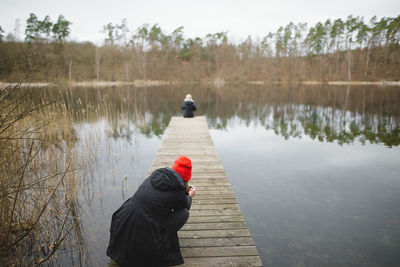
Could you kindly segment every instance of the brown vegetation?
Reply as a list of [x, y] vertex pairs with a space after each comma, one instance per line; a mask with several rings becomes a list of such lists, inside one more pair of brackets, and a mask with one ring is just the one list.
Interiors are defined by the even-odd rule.
[[33, 104], [30, 100], [31, 96], [27, 91], [21, 90], [18, 85], [0, 91], [0, 209], [0, 266], [30, 266], [50, 261], [56, 261], [60, 250], [67, 243], [76, 247], [80, 252], [84, 253], [85, 249], [84, 239], [81, 230], [78, 210], [79, 204], [77, 197], [76, 179], [74, 170], [77, 165], [73, 158], [69, 158], [66, 152], [75, 141], [72, 123], [54, 110], [54, 103], [44, 102]]
[[306, 24], [289, 24], [266, 36], [260, 41], [254, 41], [250, 37], [240, 43], [229, 42], [226, 32], [210, 34], [203, 38], [184, 39], [182, 26], [169, 34], [164, 33], [157, 24], [151, 27], [146, 24], [138, 28], [133, 36], [129, 38], [125, 24], [119, 25], [108, 24], [104, 29], [107, 36], [105, 44], [99, 47], [89, 42], [80, 43], [60, 41], [51, 41], [42, 37], [30, 38], [28, 42], [19, 42], [10, 38], [5, 42], [0, 42], [0, 81], [14, 81], [30, 70], [33, 81], [52, 81], [57, 80], [70, 81], [109, 81], [132, 82], [136, 80], [188, 81], [193, 82], [207, 81], [240, 82], [256, 81], [279, 82], [304, 81], [378, 81], [385, 80], [396, 81], [400, 80], [400, 16], [396, 18], [373, 18], [365, 25], [363, 18], [350, 16], [345, 20], [328, 20], [308, 28]]

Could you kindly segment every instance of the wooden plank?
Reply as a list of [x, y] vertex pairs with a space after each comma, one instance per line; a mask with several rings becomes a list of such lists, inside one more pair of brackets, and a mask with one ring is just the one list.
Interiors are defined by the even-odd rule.
[[203, 178], [199, 179], [196, 177], [192, 177], [191, 181], [189, 182], [194, 183], [207, 183], [211, 185], [212, 184], [219, 182], [229, 183], [229, 182], [226, 178], [226, 176], [222, 176], [218, 178], [217, 177]]
[[201, 193], [196, 193], [196, 199], [214, 199], [212, 200], [223, 199], [232, 198], [236, 199], [236, 198], [232, 190], [223, 194], [218, 193], [219, 191], [204, 190], [199, 187], [196, 186], [196, 192], [199, 192], [201, 189]]
[[[179, 142], [179, 143], [172, 141], [168, 141], [164, 143], [163, 142], [163, 147], [166, 148], [171, 148], [174, 150], [168, 151], [163, 152], [166, 153], [173, 153], [175, 148], [190, 147], [191, 147], [191, 151], [188, 152], [195, 153], [199, 154], [199, 149], [203, 148], [207, 148], [208, 149], [210, 154], [216, 154], [216, 152], [214, 144], [211, 143], [211, 141], [207, 142], [189, 143], [191, 142]], [[162, 148], [161, 146], [159, 149]]]
[[220, 181], [222, 182], [217, 182], [214, 184], [204, 183], [198, 182], [196, 183], [197, 184], [191, 183], [191, 185], [195, 185], [197, 190], [202, 191], [222, 190], [223, 190], [226, 188], [230, 188], [230, 184], [226, 182]]
[[162, 138], [161, 144], [149, 170], [149, 174], [157, 168], [171, 166], [178, 156], [184, 155], [190, 158], [192, 162], [192, 178], [189, 184], [196, 185], [197, 193], [192, 203], [189, 220], [178, 233], [182, 253], [185, 262], [184, 266], [263, 266], [236, 199], [210, 135], [205, 117], [200, 117], [189, 118], [173, 117]]
[[218, 190], [210, 190], [205, 192], [203, 191], [199, 191], [196, 195], [196, 197], [198, 193], [200, 195], [203, 194], [212, 194], [217, 195], [228, 194], [232, 194], [233, 192], [231, 188], [224, 188], [226, 189]]
[[207, 183], [207, 184], [200, 182], [202, 181], [197, 181], [196, 183], [192, 182], [189, 184], [196, 186], [197, 190], [195, 191], [200, 191], [205, 192], [203, 191], [210, 192], [224, 192], [226, 189], [227, 191], [225, 192], [231, 191], [232, 191], [230, 184], [225, 181], [221, 179], [221, 180], [214, 183]]
[[[191, 160], [194, 168], [200, 168], [198, 167], [205, 168], [223, 168], [220, 161], [212, 160], [203, 160], [197, 159], [199, 160]], [[155, 164], [160, 165], [164, 165], [166, 166], [171, 165], [170, 159], [156, 158], [153, 161], [153, 165]]]
[[244, 222], [225, 222], [223, 223], [187, 223], [182, 227], [181, 231], [192, 230], [215, 230], [234, 229], [246, 229], [247, 227], [246, 223]]
[[[178, 156], [180, 155], [184, 155], [189, 157], [189, 158], [191, 157], [190, 148], [186, 148], [182, 147], [180, 148], [178, 147], [172, 150], [171, 148], [167, 148], [161, 147], [159, 150], [159, 152], [170, 151], [175, 152]], [[196, 151], [198, 153], [210, 153], [213, 151], [211, 150], [206, 148], [202, 149], [203, 148], [197, 148]]]
[[[214, 181], [210, 183], [211, 182], [204, 182], [200, 180], [196, 181], [195, 186], [196, 184], [196, 188], [200, 189], [205, 190], [212, 188], [221, 187], [229, 187], [231, 186], [229, 182], [228, 181], [224, 179], [219, 179], [221, 180], [214, 180]], [[194, 183], [192, 180], [191, 182], [192, 186]]]
[[220, 256], [218, 257], [231, 256], [257, 256], [258, 254], [256, 248], [253, 246], [233, 246], [231, 247], [198, 247], [190, 248], [186, 247], [181, 249], [182, 256], [185, 257], [213, 257]]
[[205, 204], [204, 201], [207, 200], [227, 199], [235, 199], [236, 201], [235, 195], [233, 193], [229, 194], [225, 194], [221, 197], [219, 194], [207, 194], [207, 192], [202, 192], [202, 194], [197, 194], [196, 192], [196, 199], [199, 200], [203, 200], [203, 203], [201, 204]]
[[228, 237], [226, 238], [235, 237], [250, 237], [251, 235], [248, 229], [244, 229], [235, 229], [213, 230], [203, 230], [183, 231], [179, 231], [178, 234], [179, 238], [212, 238], [210, 237], [217, 238], [221, 238]]
[[192, 205], [197, 205], [197, 203], [202, 204], [216, 204], [214, 205], [223, 204], [235, 204], [237, 203], [235, 198], [234, 195], [230, 196], [231, 197], [220, 199], [214, 199], [210, 197], [197, 197], [196, 195], [196, 201], [195, 199], [192, 203]]
[[161, 151], [159, 152], [167, 150], [168, 151], [178, 151], [183, 150], [188, 151], [190, 152], [191, 150], [202, 151], [206, 151], [213, 152], [214, 150], [214, 146], [212, 145], [207, 145], [193, 144], [185, 143], [175, 144], [171, 144], [165, 143], [167, 144], [163, 144], [162, 148], [158, 151]]
[[235, 210], [228, 209], [226, 210], [191, 210], [190, 212], [191, 216], [222, 216], [237, 215], [241, 215], [241, 214], [240, 210], [235, 209]]
[[[193, 164], [193, 162], [192, 161], [193, 166], [192, 168], [192, 172], [210, 172], [208, 171], [217, 172], [224, 172], [224, 168], [219, 164], [202, 164], [204, 165], [198, 164]], [[163, 166], [168, 166], [172, 163], [156, 162], [158, 163], [154, 163], [154, 165]]]
[[239, 205], [235, 203], [236, 204], [212, 204], [207, 203], [203, 204], [193, 205], [191, 211], [196, 210], [240, 210]]
[[[211, 154], [205, 158], [200, 154], [202, 153], [197, 154], [191, 153], [186, 153], [185, 155], [190, 158], [193, 163], [195, 163], [202, 160], [205, 161], [211, 161], [220, 162], [220, 158], [215, 154], [211, 155]], [[167, 166], [168, 166], [173, 163], [176, 158], [183, 154], [177, 153], [172, 153], [174, 154], [164, 155], [166, 154], [161, 155], [157, 155], [156, 160], [168, 160]], [[172, 162], [168, 162], [171, 160], [172, 160]]]
[[254, 245], [254, 243], [251, 237], [231, 237], [227, 238], [208, 238], [186, 239], [180, 239], [180, 246], [183, 247], [213, 247], [234, 246], [250, 246]]
[[[201, 193], [196, 193], [195, 200], [205, 200], [209, 199], [210, 200], [227, 199], [234, 199], [236, 200], [235, 196], [232, 192], [232, 194], [224, 194], [224, 195], [208, 193], [207, 192], [203, 192], [200, 194]], [[204, 202], [203, 203], [204, 205]]]
[[[214, 173], [205, 172], [200, 172], [192, 171], [192, 178], [190, 182], [193, 183], [194, 183], [199, 180], [201, 182], [206, 179], [220, 179], [221, 181], [227, 179], [225, 178], [225, 174], [224, 172]], [[150, 174], [155, 170], [159, 168], [167, 167], [171, 167], [172, 165], [171, 166], [165, 165], [157, 165], [159, 166], [155, 166], [148, 170], [148, 174]]]
[[218, 198], [214, 199], [204, 198], [200, 199], [196, 197], [194, 201], [193, 199], [192, 205], [203, 204], [233, 204], [237, 203], [235, 198], [234, 197], [229, 199], [222, 199]]
[[211, 171], [209, 172], [192, 172], [192, 179], [194, 180], [190, 182], [194, 182], [198, 179], [221, 179], [227, 179], [223, 176], [225, 176], [225, 173], [224, 172], [216, 173], [210, 173]]
[[217, 176], [225, 176], [226, 175], [224, 170], [216, 170], [210, 169], [198, 170], [198, 172], [195, 168], [195, 170], [192, 170], [192, 175], [199, 176], [206, 176], [210, 177]]
[[[205, 171], [207, 170], [201, 171], [194, 171], [196, 170], [192, 171], [192, 177], [195, 178], [224, 178], [225, 172], [222, 170], [218, 171], [218, 170], [213, 171], [215, 170]], [[149, 173], [150, 173], [159, 168], [165, 167], [167, 166], [162, 165], [158, 165], [159, 166], [153, 166], [149, 169]], [[171, 166], [169, 166], [166, 167], [170, 167]]]
[[204, 258], [198, 257], [184, 257], [185, 264], [180, 266], [191, 266], [206, 267], [211, 266], [228, 267], [237, 267], [241, 266], [242, 267], [247, 266], [256, 267], [263, 266], [259, 257], [260, 256], [240, 256], [236, 257], [202, 257]]
[[244, 221], [244, 218], [240, 215], [229, 215], [225, 216], [190, 216], [188, 222], [189, 223], [195, 223], [214, 222], [233, 222]]
[[[209, 152], [207, 153], [195, 151], [192, 151], [188, 152], [188, 155], [194, 158], [199, 157], [203, 157], [201, 158], [207, 157], [208, 159], [211, 158], [219, 158], [218, 154], [215, 152]], [[182, 155], [176, 152], [158, 152], [156, 153], [160, 156], [169, 156], [174, 159], [179, 156]]]

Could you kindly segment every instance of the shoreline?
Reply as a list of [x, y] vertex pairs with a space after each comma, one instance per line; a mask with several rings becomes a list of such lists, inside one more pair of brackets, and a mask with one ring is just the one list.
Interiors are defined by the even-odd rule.
[[280, 82], [272, 81], [274, 82], [256, 81], [250, 81], [249, 84], [260, 84], [258, 85], [267, 84], [287, 85], [290, 84], [311, 85], [340, 85], [338, 86], [347, 85], [358, 86], [365, 85], [386, 86], [400, 86], [400, 81], [300, 81], [284, 82]]
[[[61, 86], [84, 87], [99, 87], [118, 86], [122, 86], [131, 85], [135, 87], [144, 87], [157, 86], [174, 85], [178, 84], [185, 83], [185, 81], [173, 81], [151, 80], [136, 80], [131, 82], [117, 81], [98, 81], [95, 80], [91, 81], [82, 81], [78, 82], [74, 81], [70, 82], [50, 83], [43, 82], [23, 83], [20, 84], [20, 87], [44, 87]], [[388, 86], [400, 86], [400, 81], [387, 81], [382, 81], [294, 81], [288, 82], [266, 81], [255, 81], [243, 82], [245, 83], [255, 85], [266, 85], [270, 84], [277, 85], [288, 85], [292, 84], [309, 85], [336, 85], [341, 86], [345, 85], [356, 86], [367, 86], [372, 85], [385, 87]], [[226, 81], [222, 79], [217, 81], [209, 81], [207, 83], [218, 87], [219, 86], [229, 85], [230, 83]], [[17, 85], [17, 83], [13, 83], [3, 82], [0, 81], [0, 88], [4, 88]]]
[[[44, 87], [61, 86], [84, 87], [89, 87], [91, 86], [96, 87], [119, 86], [132, 85], [135, 87], [158, 86], [175, 84], [169, 81], [149, 80], [136, 80], [131, 82], [117, 81], [98, 81], [94, 80], [92, 81], [82, 81], [78, 82], [74, 81], [68, 82], [63, 81], [54, 83], [39, 82], [25, 83], [20, 83], [20, 87]], [[0, 82], [0, 88], [5, 88], [9, 86], [14, 86], [19, 83]]]

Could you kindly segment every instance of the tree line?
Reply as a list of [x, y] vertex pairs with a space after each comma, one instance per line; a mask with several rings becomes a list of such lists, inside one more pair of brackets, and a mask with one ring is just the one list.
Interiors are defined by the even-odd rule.
[[158, 24], [150, 25], [145, 23], [132, 32], [128, 28], [126, 18], [117, 24], [109, 23], [103, 26], [104, 44], [99, 47], [89, 42], [78, 42], [68, 41], [71, 22], [60, 15], [54, 24], [47, 15], [42, 21], [33, 14], [26, 20], [25, 41], [18, 40], [11, 32], [6, 37], [4, 31], [0, 26], [0, 80], [15, 80], [29, 70], [34, 80], [95, 80], [118, 81], [151, 80], [186, 81], [220, 80], [232, 82], [251, 81], [270, 81], [279, 82], [313, 80], [319, 81], [338, 80], [354, 81], [400, 80], [400, 16], [378, 18], [374, 16], [367, 21], [362, 17], [349, 16], [344, 19], [327, 20], [310, 26], [305, 23], [292, 23], [278, 28], [277, 32], [270, 32], [265, 37], [254, 39], [250, 37], [240, 42], [235, 43], [229, 40], [227, 32], [210, 33], [203, 37], [186, 38], [184, 32], [184, 27], [179, 27], [168, 34]]

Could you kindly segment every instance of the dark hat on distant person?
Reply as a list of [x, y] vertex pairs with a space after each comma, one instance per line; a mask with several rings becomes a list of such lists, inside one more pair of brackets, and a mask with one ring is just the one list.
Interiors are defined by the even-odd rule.
[[172, 167], [182, 178], [185, 181], [190, 181], [192, 174], [192, 167], [191, 160], [187, 157], [183, 156], [179, 156], [175, 161], [174, 165]]

